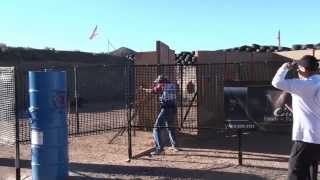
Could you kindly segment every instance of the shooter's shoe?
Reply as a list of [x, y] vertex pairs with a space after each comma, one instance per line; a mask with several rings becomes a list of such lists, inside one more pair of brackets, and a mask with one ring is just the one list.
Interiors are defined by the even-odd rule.
[[149, 154], [152, 156], [160, 155], [164, 155], [164, 151], [162, 150], [163, 151], [157, 150], [154, 151]]
[[169, 147], [169, 151], [170, 150], [174, 152], [176, 152], [180, 151], [180, 149], [174, 146], [170, 146], [172, 147]]

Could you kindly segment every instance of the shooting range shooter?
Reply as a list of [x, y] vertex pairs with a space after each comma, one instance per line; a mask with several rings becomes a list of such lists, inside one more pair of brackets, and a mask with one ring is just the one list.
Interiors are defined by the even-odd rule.
[[177, 111], [176, 104], [176, 95], [177, 87], [175, 83], [171, 83], [168, 79], [168, 78], [162, 75], [159, 75], [154, 81], [154, 85], [152, 89], [140, 88], [144, 91], [148, 93], [152, 93], [159, 94], [160, 96], [160, 111], [154, 125], [153, 132], [154, 140], [156, 145], [155, 149], [156, 150], [150, 154], [153, 155], [158, 155], [163, 154], [163, 145], [161, 141], [161, 128], [165, 127], [167, 129], [171, 145], [171, 150], [175, 151], [179, 151], [179, 150], [176, 146], [176, 140], [175, 129], [173, 126]]

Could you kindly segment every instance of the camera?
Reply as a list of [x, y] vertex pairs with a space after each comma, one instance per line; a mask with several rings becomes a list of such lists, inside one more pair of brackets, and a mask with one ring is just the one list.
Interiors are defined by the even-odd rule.
[[298, 65], [296, 61], [292, 61], [291, 63], [290, 61], [290, 65], [291, 65], [293, 69], [297, 69], [298, 67]]

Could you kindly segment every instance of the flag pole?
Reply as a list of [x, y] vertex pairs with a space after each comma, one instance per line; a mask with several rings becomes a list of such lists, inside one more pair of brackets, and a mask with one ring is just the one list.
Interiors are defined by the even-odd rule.
[[281, 47], [281, 38], [280, 29], [278, 32], [278, 39], [277, 37], [278, 41], [278, 49], [282, 48]]
[[107, 39], [107, 50], [109, 54], [110, 50], [110, 46], [114, 51], [115, 49], [115, 48], [109, 39]]
[[97, 30], [98, 26], [96, 25], [91, 34], [89, 37], [90, 40], [92, 40], [96, 37], [94, 36], [97, 36]]
[[109, 55], [110, 49], [109, 45], [110, 45], [109, 39], [107, 39], [107, 52]]

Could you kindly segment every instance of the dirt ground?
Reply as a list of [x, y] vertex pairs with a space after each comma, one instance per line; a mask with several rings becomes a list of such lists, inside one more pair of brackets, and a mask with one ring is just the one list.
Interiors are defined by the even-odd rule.
[[[201, 136], [179, 133], [178, 139], [181, 151], [177, 152], [173, 152], [166, 148], [165, 155], [149, 157], [149, 153], [153, 146], [152, 133], [137, 131], [133, 137], [132, 142], [134, 160], [128, 161], [128, 140], [126, 132], [111, 142], [117, 131], [97, 135], [71, 138], [69, 146], [70, 179], [82, 180], [87, 179], [99, 180], [106, 179], [201, 179], [234, 180], [286, 180], [288, 155], [291, 147], [290, 135], [286, 134], [277, 134], [257, 132], [253, 132], [243, 135], [243, 166], [238, 165], [238, 138], [232, 133], [211, 133]], [[14, 159], [15, 155], [14, 147], [0, 145], [0, 172], [1, 176], [0, 180], [9, 179], [15, 179]], [[30, 145], [21, 145], [21, 153], [22, 179], [26, 180], [31, 179], [30, 154], [31, 154]]]

